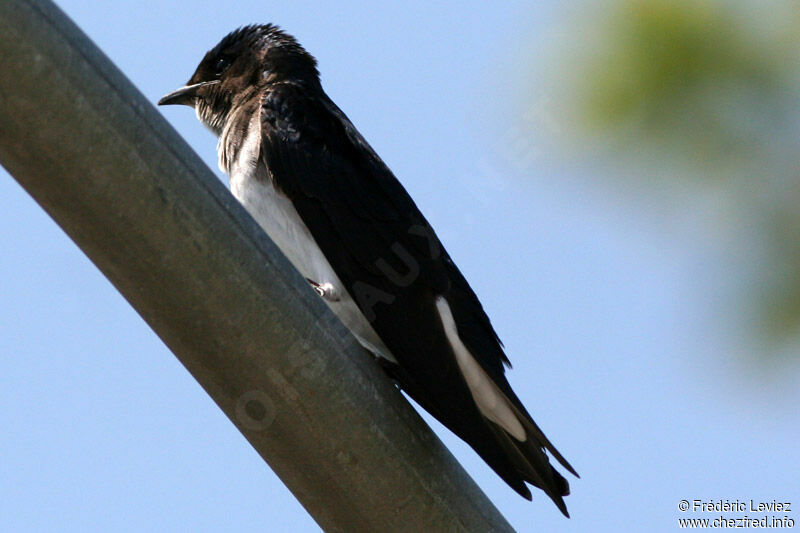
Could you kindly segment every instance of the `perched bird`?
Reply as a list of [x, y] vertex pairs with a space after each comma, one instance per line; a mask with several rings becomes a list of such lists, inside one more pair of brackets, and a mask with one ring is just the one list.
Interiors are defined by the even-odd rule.
[[181, 104], [193, 107], [200, 121], [218, 135], [219, 167], [229, 175], [231, 191], [361, 343], [374, 354], [386, 371], [411, 397], [469, 445], [521, 496], [532, 499], [526, 482], [542, 489], [568, 517], [563, 497], [569, 493], [568, 481], [549, 463], [546, 450], [569, 472], [578, 475], [540, 430], [509, 385], [503, 371], [510, 365], [495, 331], [476, 296], [407, 192], [343, 113], [322, 90], [316, 61], [294, 38], [272, 24], [246, 26], [232, 32], [205, 55], [187, 85], [161, 98], [159, 105]]

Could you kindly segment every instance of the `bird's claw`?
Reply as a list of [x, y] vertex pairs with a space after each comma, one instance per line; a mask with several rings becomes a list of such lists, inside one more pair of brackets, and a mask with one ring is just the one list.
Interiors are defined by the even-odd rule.
[[306, 278], [316, 293], [321, 297], [326, 300], [331, 301], [339, 301], [339, 297], [336, 291], [334, 286], [330, 283], [319, 283], [313, 280]]

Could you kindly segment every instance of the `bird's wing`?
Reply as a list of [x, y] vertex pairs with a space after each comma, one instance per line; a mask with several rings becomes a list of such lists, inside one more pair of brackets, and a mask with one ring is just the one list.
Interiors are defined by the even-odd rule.
[[[375, 301], [364, 313], [379, 327], [386, 319], [393, 322], [401, 310], [381, 298], [393, 297], [402, 299], [404, 293], [431, 292], [431, 306], [435, 295], [447, 295], [457, 323], [465, 329], [462, 338], [488, 374], [497, 379], [503, 375], [503, 364], [508, 362], [492, 326], [476, 296], [448, 255], [434, 232], [404, 188], [340, 110], [327, 97], [309, 96], [296, 86], [282, 85], [267, 93], [262, 101], [262, 152], [274, 183], [289, 197], [325, 254], [357, 302], [367, 304]], [[366, 296], [352, 287], [360, 282], [381, 291], [372, 295], [366, 286]]]
[[[297, 85], [287, 83], [274, 86], [262, 97], [262, 156], [275, 186], [288, 196], [341, 281], [400, 365], [393, 373], [411, 396], [468, 443], [519, 493], [531, 497], [520, 477], [545, 489], [555, 501], [566, 491], [566, 482], [549, 464], [540, 448], [547, 447], [568, 469], [572, 470], [535, 425], [505, 379], [503, 365], [508, 363], [501, 344], [478, 299], [407, 192], [337, 106], [319, 90], [309, 91]], [[504, 432], [485, 418], [477, 407], [449, 334], [454, 332], [477, 364], [472, 370], [474, 379], [481, 380], [488, 393], [501, 393], [499, 397], [519, 417], [525, 433], [531, 436], [540, 455], [531, 475], [524, 473], [495, 434]], [[445, 323], [448, 312], [453, 326], [449, 331]]]

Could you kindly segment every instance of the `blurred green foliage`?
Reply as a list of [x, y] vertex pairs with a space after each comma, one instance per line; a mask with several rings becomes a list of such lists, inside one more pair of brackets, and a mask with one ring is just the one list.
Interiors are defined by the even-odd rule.
[[[659, 147], [703, 166], [719, 165], [719, 158], [751, 156], [770, 147], [773, 135], [781, 135], [789, 125], [785, 121], [796, 114], [790, 107], [797, 105], [797, 70], [800, 65], [800, 24], [789, 24], [792, 19], [799, 23], [800, 3], [786, 4], [774, 12], [775, 2], [764, 2], [756, 13], [747, 11], [735, 2], [720, 0], [623, 0], [611, 6], [607, 17], [599, 18], [595, 42], [590, 44], [591, 58], [584, 65], [583, 83], [578, 88], [578, 105], [586, 126], [599, 133], [614, 133], [624, 138], [657, 143]], [[751, 17], [762, 16], [761, 24], [756, 24]]]
[[580, 138], [604, 145], [613, 157], [643, 165], [637, 179], [643, 182], [658, 176], [686, 180], [686, 190], [716, 188], [715, 193], [728, 199], [728, 217], [745, 230], [729, 246], [748, 249], [746, 254], [731, 254], [748, 262], [738, 286], [747, 297], [740, 300], [750, 311], [750, 320], [767, 340], [794, 343], [800, 338], [800, 2], [769, 0], [748, 3], [731, 0], [610, 0], [601, 4], [587, 4], [586, 31], [564, 46], [561, 74], [570, 85], [561, 98], [574, 115], [569, 123]]

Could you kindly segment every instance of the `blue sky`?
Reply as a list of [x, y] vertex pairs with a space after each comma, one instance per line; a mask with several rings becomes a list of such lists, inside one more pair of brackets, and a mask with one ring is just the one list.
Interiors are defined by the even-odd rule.
[[[581, 474], [567, 500], [573, 519], [567, 520], [538, 492], [533, 503], [520, 499], [462, 443], [432, 422], [434, 429], [518, 531], [673, 531], [679, 517], [716, 517], [677, 511], [680, 499], [790, 501], [800, 506], [797, 406], [800, 402], [796, 365], [777, 375], [753, 364], [706, 304], [726, 274], [707, 250], [715, 235], [703, 229], [702, 214], [676, 223], [665, 214], [592, 182], [605, 168], [549, 158], [519, 130], [517, 117], [531, 102], [523, 100], [537, 53], [546, 53], [554, 38], [568, 38], [569, 19], [556, 3], [508, 2], [501, 9], [485, 3], [257, 2], [182, 4], [152, 1], [92, 3], [65, 0], [58, 3], [152, 102], [186, 81], [205, 52], [233, 27], [254, 22], [275, 22], [297, 37], [319, 61], [324, 86], [409, 190], [482, 300], [514, 363], [510, 381], [541, 427]], [[0, 170], [0, 311], [0, 527], [5, 531], [317, 531], [318, 527], [176, 359], [84, 255], [5, 172]], [[166, 108], [163, 113], [216, 173], [215, 140], [186, 108]]]

